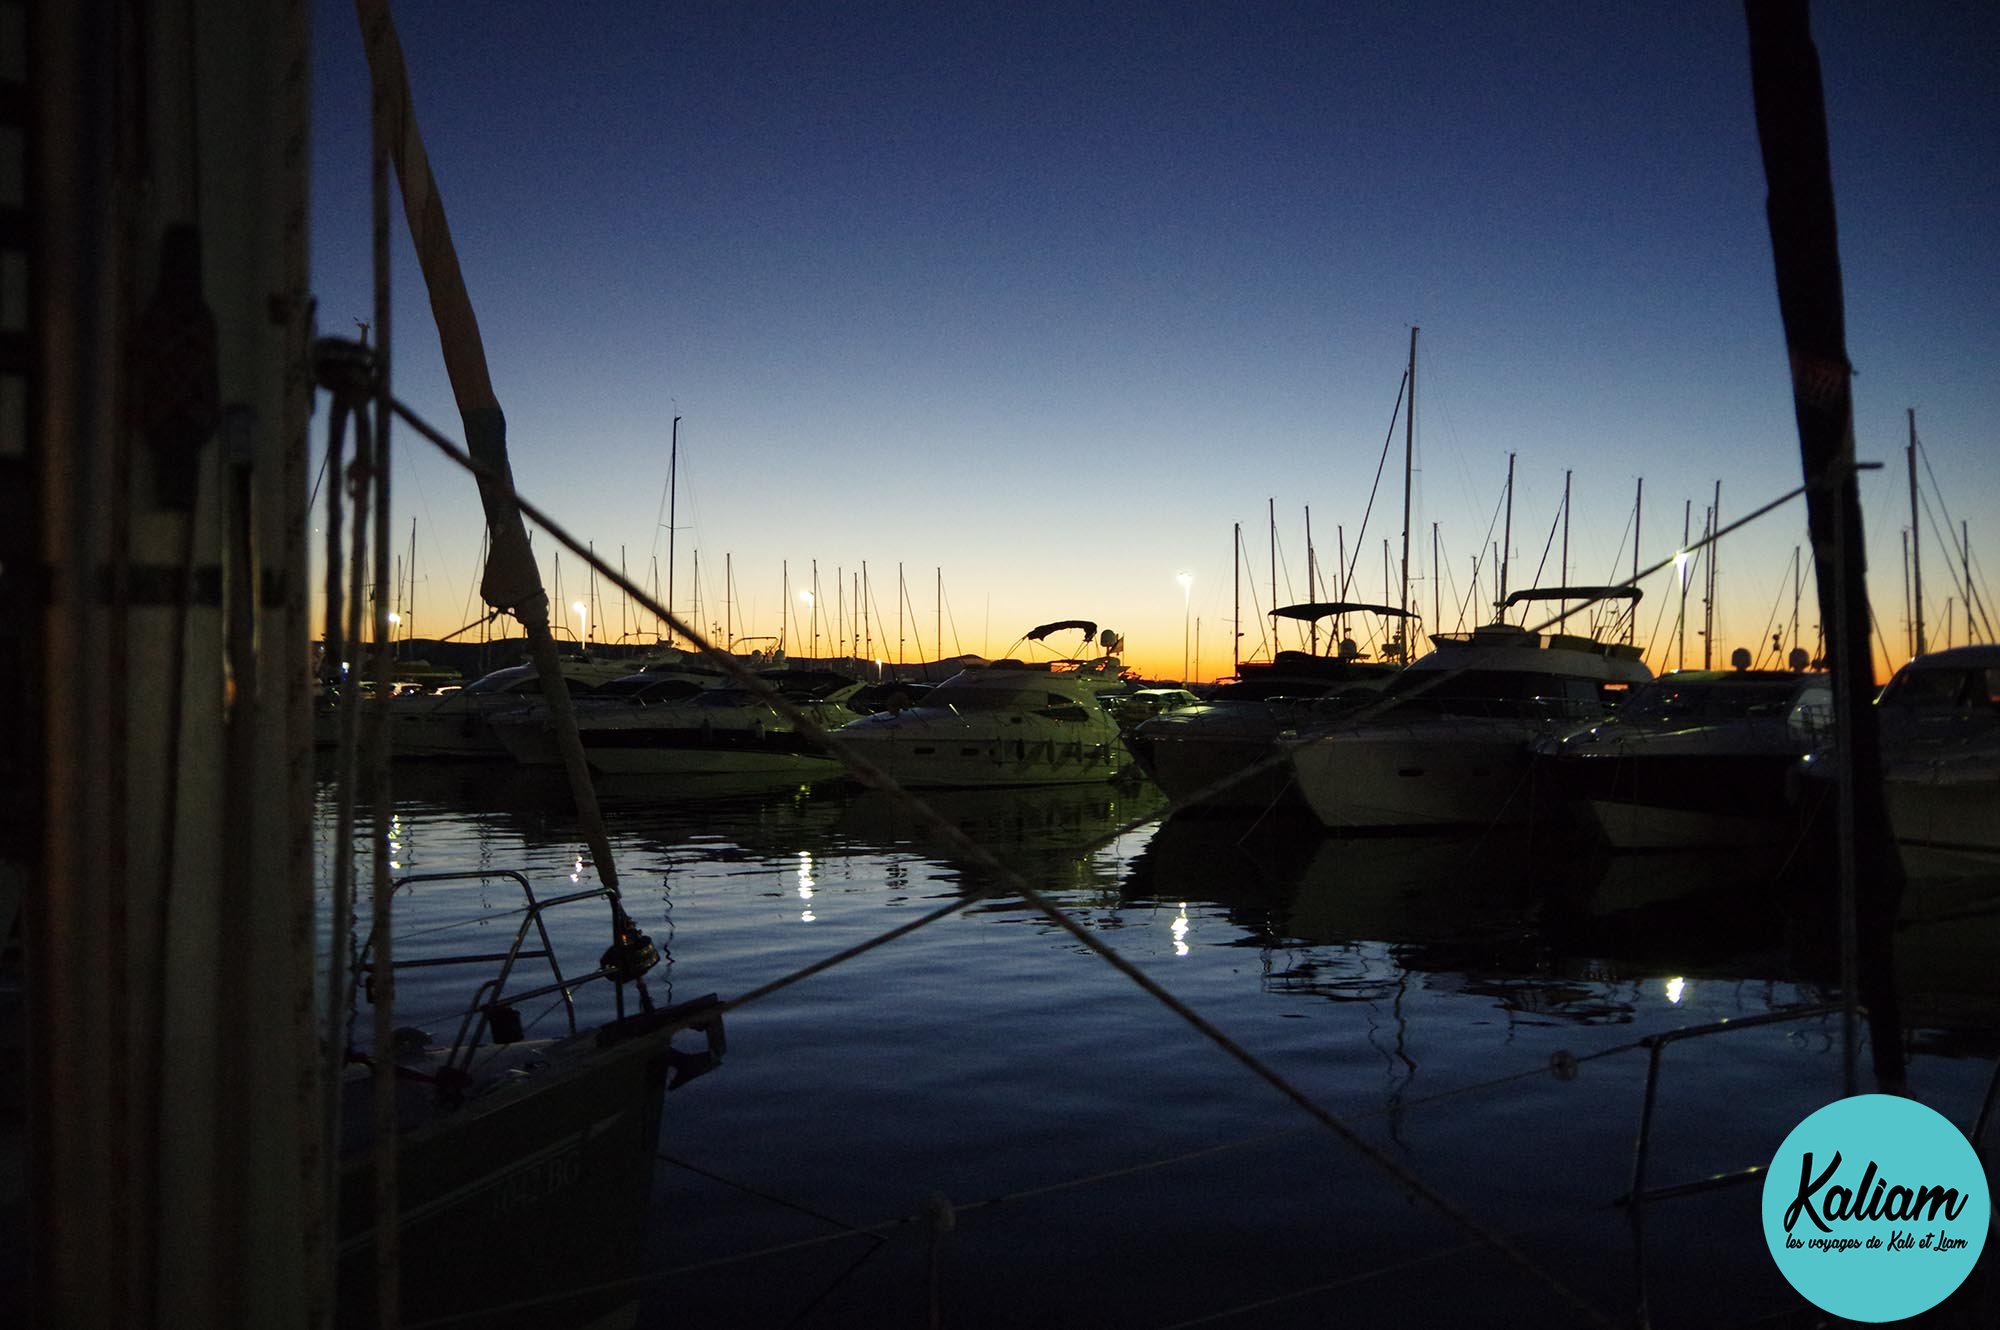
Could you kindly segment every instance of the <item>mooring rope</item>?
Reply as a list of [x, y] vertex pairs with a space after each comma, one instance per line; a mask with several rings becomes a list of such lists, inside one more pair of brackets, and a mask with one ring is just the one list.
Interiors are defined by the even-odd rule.
[[[857, 1238], [870, 1240], [870, 1248], [817, 1294], [807, 1311], [887, 1244], [890, 1234], [936, 1221], [932, 1207], [868, 1224], [851, 1223], [765, 1189], [721, 1174], [665, 1152], [656, 1152], [656, 1160], [827, 1224], [835, 1231], [554, 1293], [423, 1323], [419, 1330], [437, 1330], [504, 1313], [516, 1313], [559, 1304], [578, 1297], [633, 1291], [697, 1274], [834, 1245]], [[1272, 1145], [1302, 1136], [1309, 1128], [1289, 1126], [1050, 1183], [992, 1195], [979, 1200], [948, 1206], [953, 1219], [1068, 1191], [1116, 1181], [1246, 1149]], [[1388, 1117], [1545, 1075], [1567, 1080], [1584, 1064], [1644, 1049], [1648, 1041], [1643, 1037], [1581, 1055], [1558, 1053], [1547, 1062], [1469, 1084], [1354, 1114], [1354, 1122]], [[1160, 1327], [1169, 1330], [1213, 1323], [1446, 1258], [1471, 1254], [1489, 1245], [1477, 1236], [1469, 1241], [1413, 1258]]]
[[[960, 829], [827, 732], [815, 720], [691, 626], [685, 624], [517, 492], [508, 477], [495, 475], [401, 402], [392, 403], [397, 414], [462, 467], [507, 491], [522, 513], [638, 603], [696, 645], [703, 656], [794, 724], [808, 739], [824, 744], [862, 783], [882, 791], [920, 823], [977, 866], [992, 873], [1012, 891], [1277, 1092], [1333, 1132], [1401, 1188], [1529, 1274], [1597, 1325], [1612, 1325], [1611, 1319], [1508, 1239], [1450, 1201], [1401, 1162], [1364, 1138], [1345, 1120], [1316, 1102], [1277, 1071], [1092, 933]], [[745, 1002], [777, 990], [768, 985], [745, 996]], [[933, 914], [939, 917], [965, 907], [967, 901]], [[928, 919], [896, 931], [900, 936]], [[828, 967], [807, 967], [811, 974]]]

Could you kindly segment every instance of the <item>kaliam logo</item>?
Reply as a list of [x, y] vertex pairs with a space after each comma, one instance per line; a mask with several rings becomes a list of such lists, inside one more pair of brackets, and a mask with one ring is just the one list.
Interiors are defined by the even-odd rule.
[[1935, 1110], [1900, 1096], [1868, 1094], [1836, 1101], [1806, 1117], [1789, 1135], [1774, 1156], [1762, 1193], [1762, 1223], [1775, 1262], [1798, 1292], [1821, 1309], [1852, 1320], [1878, 1322], [1902, 1319], [1928, 1310], [1956, 1290], [1979, 1260], [1991, 1221], [1990, 1192], [1982, 1163], [1963, 1134]]

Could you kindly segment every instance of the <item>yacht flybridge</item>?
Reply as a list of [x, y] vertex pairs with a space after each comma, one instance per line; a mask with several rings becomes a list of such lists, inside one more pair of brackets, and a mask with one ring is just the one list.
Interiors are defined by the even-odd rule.
[[[1322, 823], [1335, 830], [1385, 830], [1526, 823], [1532, 814], [1529, 744], [1557, 730], [1598, 718], [1628, 689], [1653, 677], [1634, 646], [1564, 633], [1545, 633], [1501, 621], [1461, 634], [1432, 634], [1436, 650], [1409, 665], [1360, 716], [1291, 742], [1291, 759], [1299, 790]], [[1613, 597], [1636, 601], [1641, 592], [1631, 587], [1568, 587], [1518, 591], [1507, 597], [1501, 613], [1522, 603], [1555, 600], [1587, 603]]]
[[1080, 632], [1083, 641], [1076, 654], [1033, 660], [1010, 658], [969, 666], [928, 693], [916, 707], [864, 717], [841, 728], [834, 738], [908, 788], [1068, 784], [1110, 780], [1125, 771], [1130, 760], [1108, 701], [1129, 690], [1118, 652], [1123, 637], [1086, 620], [1064, 620], [1032, 628], [1019, 642], [1041, 644], [1059, 633]]

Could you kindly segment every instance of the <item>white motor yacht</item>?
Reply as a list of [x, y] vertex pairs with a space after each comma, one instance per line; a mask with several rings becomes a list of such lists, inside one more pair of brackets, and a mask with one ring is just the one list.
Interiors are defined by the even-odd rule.
[[[1288, 743], [1299, 791], [1323, 825], [1336, 830], [1408, 830], [1526, 824], [1535, 816], [1529, 746], [1538, 740], [1605, 714], [1629, 689], [1652, 678], [1635, 647], [1497, 622], [1463, 635], [1433, 634], [1436, 650], [1412, 663], [1358, 716]], [[1584, 587], [1518, 591], [1502, 607], [1542, 600], [1587, 601], [1615, 597], [1637, 600], [1634, 588]]]
[[[1401, 668], [1391, 659], [1368, 660], [1352, 640], [1328, 633], [1329, 654], [1279, 650], [1272, 661], [1241, 664], [1235, 681], [1224, 685], [1207, 701], [1149, 719], [1127, 734], [1127, 742], [1142, 768], [1179, 806], [1215, 815], [1258, 815], [1290, 804], [1291, 770], [1279, 748], [1281, 741], [1324, 726], [1381, 691]], [[1271, 610], [1272, 616], [1312, 622], [1368, 613], [1400, 619], [1406, 612], [1394, 607], [1344, 602], [1314, 602]]]
[[1123, 639], [1089, 621], [1069, 620], [1040, 626], [1025, 634], [1021, 642], [1041, 644], [1058, 632], [1081, 631], [1086, 652], [1094, 641], [1103, 653], [1027, 661], [1015, 657], [969, 666], [925, 695], [918, 706], [866, 716], [841, 728], [834, 737], [852, 752], [881, 768], [899, 783], [910, 788], [1049, 785], [1111, 780], [1126, 770], [1131, 759], [1110, 706], [1129, 688], [1117, 652]]
[[[2000, 644], [1975, 644], [1926, 653], [1907, 662], [1883, 689], [1875, 704], [1880, 728], [1884, 789], [1892, 831], [1900, 844], [1986, 857], [2000, 854]], [[1801, 762], [1799, 796], [1810, 806], [1825, 798], [1833, 768], [1830, 751], [1824, 749]]]
[[1636, 689], [1614, 715], [1538, 745], [1536, 759], [1547, 790], [1578, 805], [1610, 846], [1620, 849], [1658, 849], [1767, 843], [1785, 834], [1792, 819], [1786, 779], [1799, 758], [1825, 739], [1833, 699], [1827, 674], [1741, 668], [1733, 671], [1674, 671]]
[[[791, 717], [776, 710], [757, 693], [740, 686], [672, 676], [642, 675], [614, 681], [575, 705], [575, 722], [587, 762], [594, 770], [611, 775], [796, 775], [802, 778], [839, 776], [842, 767], [816, 740], [799, 731]], [[768, 684], [825, 730], [833, 730], [856, 717], [847, 702], [861, 687], [858, 681], [823, 671], [786, 671], [763, 676]], [[502, 744], [520, 762], [534, 766], [560, 763], [546, 707], [532, 707], [494, 717], [491, 725]]]
[[[502, 758], [507, 755], [488, 722], [494, 714], [520, 707], [539, 695], [538, 675], [532, 663], [499, 668], [458, 690], [443, 694], [413, 693], [391, 697], [387, 702], [391, 754], [396, 757]], [[573, 695], [586, 694], [602, 684], [632, 672], [631, 661], [615, 662], [576, 657], [562, 661], [562, 673]], [[372, 708], [363, 711], [363, 724], [369, 724]]]

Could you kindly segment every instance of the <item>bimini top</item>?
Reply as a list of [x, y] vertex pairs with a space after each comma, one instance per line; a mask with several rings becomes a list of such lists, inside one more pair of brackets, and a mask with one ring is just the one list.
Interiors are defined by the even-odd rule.
[[1094, 622], [1081, 620], [1065, 620], [1038, 626], [1031, 629], [1023, 635], [1023, 640], [1042, 641], [1054, 633], [1070, 630], [1079, 630], [1088, 637], [1094, 637], [1097, 631], [1097, 626]]
[[1309, 602], [1276, 608], [1268, 612], [1270, 616], [1306, 621], [1312, 621], [1338, 615], [1368, 613], [1400, 618], [1409, 617], [1405, 610], [1391, 606], [1353, 602]]
[[1580, 600], [1589, 601], [1618, 598], [1635, 602], [1642, 597], [1641, 589], [1634, 586], [1583, 586], [1573, 587], [1539, 588], [1518, 590], [1509, 594], [1503, 604], [1503, 611], [1523, 602], [1542, 600]]

